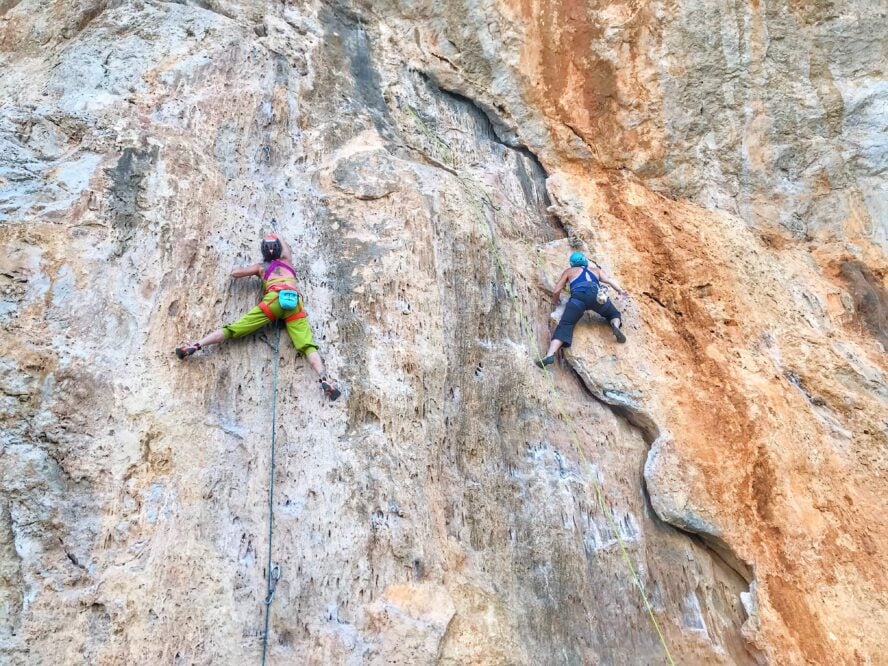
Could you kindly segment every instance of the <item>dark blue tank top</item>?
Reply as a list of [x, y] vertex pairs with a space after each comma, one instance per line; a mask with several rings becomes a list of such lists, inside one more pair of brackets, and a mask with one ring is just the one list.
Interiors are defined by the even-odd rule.
[[573, 280], [569, 284], [571, 293], [578, 292], [588, 291], [600, 284], [598, 278], [586, 267], [584, 267], [581, 273]]

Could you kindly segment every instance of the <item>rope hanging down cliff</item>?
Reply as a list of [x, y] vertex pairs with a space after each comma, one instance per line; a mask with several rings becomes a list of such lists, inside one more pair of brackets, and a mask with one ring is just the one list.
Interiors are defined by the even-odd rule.
[[[676, 666], [672, 656], [662, 630], [654, 614], [653, 607], [619, 530], [610, 507], [590, 461], [582, 447], [580, 440], [572, 421], [563, 406], [558, 389], [548, 368], [545, 373], [549, 381], [561, 419], [568, 427], [575, 450], [587, 468], [595, 490], [597, 501], [615, 536], [624, 560], [642, 599], [645, 608], [670, 666]], [[511, 300], [519, 318], [519, 324], [528, 337], [531, 349], [538, 349], [530, 322], [525, 314], [511, 275], [504, 262], [496, 245], [492, 226], [483, 210], [483, 204], [487, 203], [491, 208], [495, 217], [497, 208], [484, 188], [473, 179], [462, 176], [453, 165], [445, 165], [431, 158], [435, 162], [457, 178], [469, 196], [476, 211], [487, 227], [487, 236], [498, 270], [508, 281]], [[452, 153], [452, 149], [439, 137], [431, 132], [415, 110], [409, 104], [405, 106], [421, 131], [432, 144], [440, 146], [448, 153]], [[409, 146], [418, 152], [428, 158], [422, 150]], [[542, 363], [543, 356], [537, 352], [539, 362]]]
[[268, 641], [270, 608], [274, 598], [276, 587], [281, 575], [281, 568], [279, 563], [272, 564], [272, 547], [274, 512], [273, 502], [274, 494], [275, 451], [276, 437], [276, 403], [279, 354], [280, 326], [276, 321], [275, 327], [276, 331], [275, 338], [274, 357], [272, 412], [271, 439], [271, 455], [269, 475], [268, 537], [267, 582], [266, 596], [264, 601], [265, 613], [261, 664], [265, 666]]

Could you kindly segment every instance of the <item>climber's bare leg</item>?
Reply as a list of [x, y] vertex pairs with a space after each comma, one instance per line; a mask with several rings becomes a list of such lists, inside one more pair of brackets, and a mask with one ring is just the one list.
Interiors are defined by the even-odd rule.
[[225, 336], [223, 330], [219, 329], [209, 334], [203, 338], [198, 341], [198, 343], [201, 347], [205, 347], [210, 345], [219, 344], [225, 340]]
[[621, 329], [621, 320], [618, 316], [617, 318], [611, 319], [609, 323], [612, 331], [616, 339], [620, 343], [625, 343], [626, 339], [625, 335]]
[[306, 358], [309, 364], [319, 377], [324, 377], [326, 370], [321, 355], [315, 349], [306, 355]]
[[538, 367], [543, 368], [554, 363], [556, 353], [563, 345], [563, 341], [559, 339], [553, 338], [550, 343], [548, 350], [545, 356], [536, 360], [535, 363]]
[[552, 339], [549, 346], [546, 356], [554, 356], [563, 345], [563, 341], [556, 339]]
[[324, 393], [331, 401], [335, 401], [341, 395], [341, 391], [337, 388], [336, 383], [331, 377], [327, 376], [324, 364], [320, 355], [315, 349], [305, 355], [308, 362], [312, 368], [318, 375], [321, 388]]
[[176, 355], [179, 359], [184, 359], [192, 355], [201, 349], [209, 345], [217, 344], [223, 342], [225, 339], [224, 331], [220, 329], [211, 333], [200, 340], [196, 342], [186, 343], [177, 347], [175, 351]]

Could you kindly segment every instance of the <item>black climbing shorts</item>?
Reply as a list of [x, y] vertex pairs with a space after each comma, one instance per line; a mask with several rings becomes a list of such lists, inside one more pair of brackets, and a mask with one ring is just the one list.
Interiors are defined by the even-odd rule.
[[573, 293], [567, 303], [559, 323], [552, 337], [561, 341], [565, 347], [571, 347], [574, 328], [586, 310], [592, 310], [609, 321], [621, 317], [620, 313], [609, 298], [604, 304], [597, 303], [597, 288], [592, 289]]

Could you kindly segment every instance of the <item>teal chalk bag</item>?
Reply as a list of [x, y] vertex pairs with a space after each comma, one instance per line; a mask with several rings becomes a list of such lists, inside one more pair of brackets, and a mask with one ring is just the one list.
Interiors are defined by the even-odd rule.
[[299, 296], [297, 292], [292, 290], [283, 290], [279, 292], [278, 303], [283, 310], [292, 310], [296, 309], [299, 303]]

